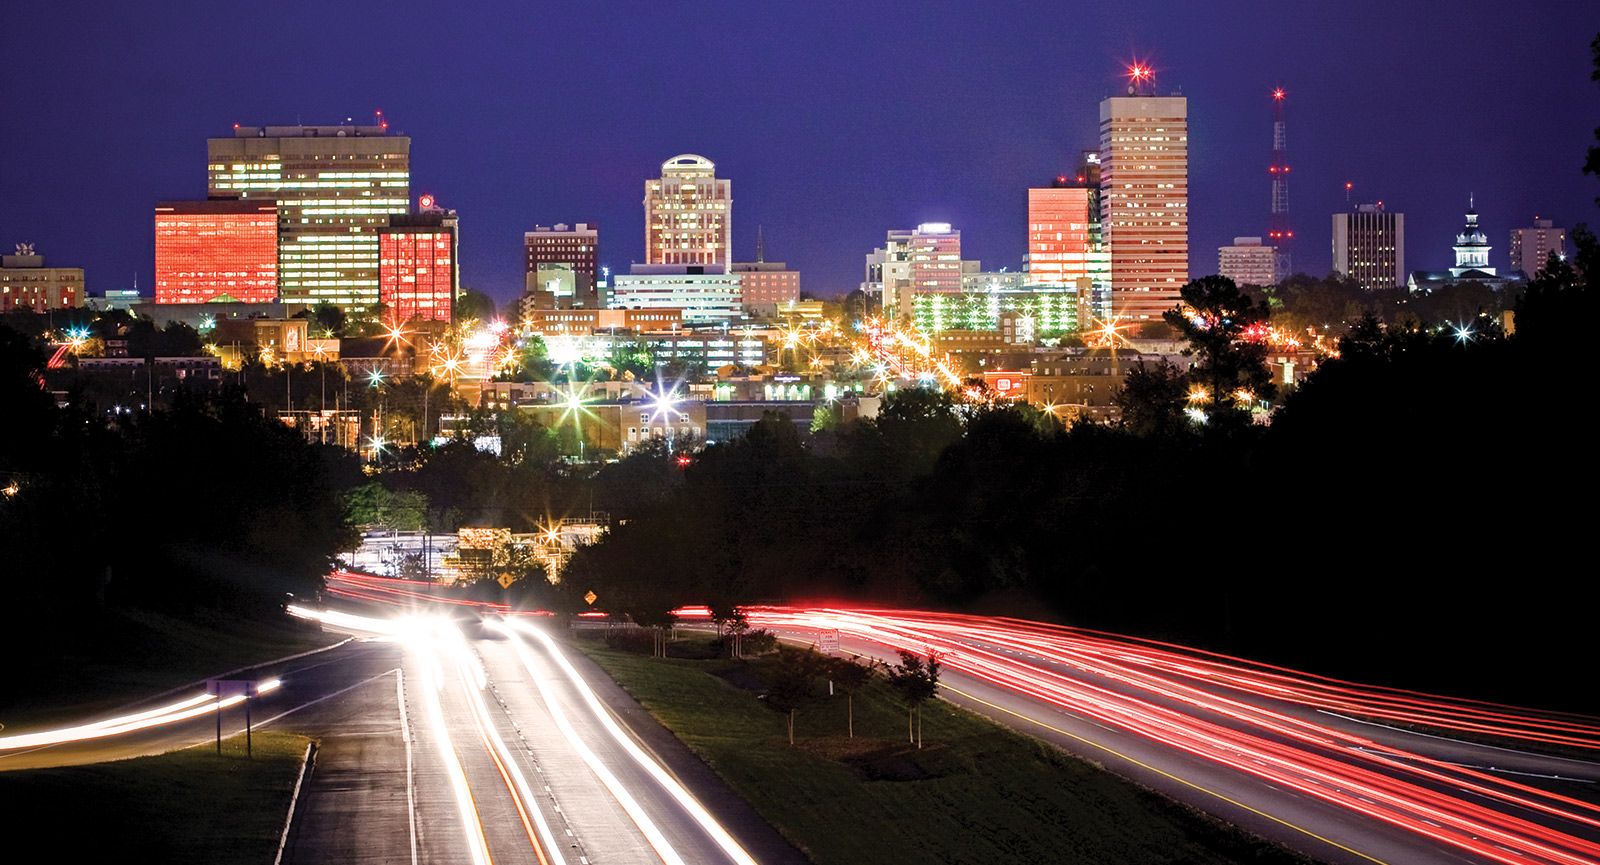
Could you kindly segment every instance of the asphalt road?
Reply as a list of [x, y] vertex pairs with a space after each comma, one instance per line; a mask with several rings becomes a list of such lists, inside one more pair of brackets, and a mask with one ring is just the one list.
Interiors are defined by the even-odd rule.
[[[695, 757], [586, 659], [529, 630], [445, 626], [425, 634], [413, 630], [396, 639], [350, 629], [361, 637], [325, 651], [240, 673], [239, 678], [280, 679], [282, 685], [251, 702], [253, 728], [299, 732], [319, 739], [319, 749], [298, 803], [283, 859], [292, 863], [699, 863], [758, 862], [774, 865], [806, 861]], [[0, 752], [0, 770], [83, 764], [151, 754], [208, 743], [217, 735], [214, 711], [191, 719], [106, 738]], [[224, 709], [223, 736], [243, 731], [243, 708]], [[117, 713], [128, 714], [204, 692], [199, 686]]]

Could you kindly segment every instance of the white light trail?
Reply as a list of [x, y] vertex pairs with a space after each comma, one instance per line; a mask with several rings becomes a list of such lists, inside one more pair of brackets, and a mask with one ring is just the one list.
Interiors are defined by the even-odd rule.
[[[560, 651], [552, 638], [541, 630], [523, 622], [514, 622], [511, 627], [539, 639], [576, 688], [586, 704], [616, 742], [642, 768], [694, 819], [731, 860], [742, 865], [755, 865], [755, 861], [684, 787], [667, 773], [660, 764], [644, 752], [615, 722], [601, 704], [591, 688]], [[530, 674], [534, 672], [527, 658], [523, 656], [524, 665], [528, 667]], [[521, 640], [516, 642], [520, 657], [523, 652]], [[503, 624], [497, 626], [503, 631], [509, 630]]]

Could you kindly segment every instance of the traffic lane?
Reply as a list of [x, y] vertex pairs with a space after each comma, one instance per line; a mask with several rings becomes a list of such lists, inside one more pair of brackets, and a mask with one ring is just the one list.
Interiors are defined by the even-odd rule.
[[592, 862], [659, 863], [663, 860], [633, 817], [561, 730], [554, 713], [559, 712], [602, 766], [611, 773], [686, 862], [720, 862], [720, 858], [698, 858], [682, 832], [672, 826], [672, 817], [651, 804], [660, 792], [652, 778], [642, 777], [590, 715], [564, 676], [531, 641], [524, 641], [520, 653], [514, 640], [485, 638], [473, 644], [483, 659], [496, 702], [505, 723], [523, 746], [522, 757], [542, 781], [568, 841]]
[[417, 842], [408, 719], [403, 714], [403, 670], [396, 669], [343, 694], [340, 699], [322, 702], [279, 721], [284, 727], [316, 738], [319, 743], [313, 767], [303, 786], [284, 853], [284, 863], [396, 863], [412, 861]]
[[[251, 726], [262, 726], [279, 716], [333, 697], [342, 689], [352, 687], [395, 666], [399, 655], [381, 644], [352, 642], [289, 661], [272, 663], [230, 674], [230, 678], [264, 681], [276, 678], [282, 682], [278, 688], [251, 700], [249, 709]], [[80, 765], [158, 754], [216, 740], [218, 715], [213, 709], [185, 720], [105, 737], [13, 751], [0, 751], [0, 770]], [[222, 709], [222, 737], [228, 737], [245, 731], [245, 707], [241, 704]], [[144, 701], [86, 720], [93, 721], [150, 710], [152, 701]], [[197, 684], [162, 699], [161, 706], [205, 693], [203, 684]]]
[[[545, 850], [532, 810], [537, 808], [547, 825], [560, 825], [554, 803], [540, 793], [542, 768], [527, 761], [516, 732], [505, 722], [504, 713], [494, 696], [494, 683], [491, 679], [481, 683], [461, 669], [445, 669], [445, 684], [440, 693], [442, 713], [452, 747], [466, 776], [471, 798], [489, 853], [496, 862], [538, 862], [536, 849]], [[534, 796], [533, 801], [524, 801], [515, 772], [519, 772]], [[569, 851], [581, 853], [581, 849], [568, 846], [570, 839], [561, 831], [561, 842]], [[475, 646], [467, 645], [473, 663], [481, 663]], [[576, 856], [562, 854], [562, 861], [577, 862]], [[506, 764], [507, 753], [516, 766]]]

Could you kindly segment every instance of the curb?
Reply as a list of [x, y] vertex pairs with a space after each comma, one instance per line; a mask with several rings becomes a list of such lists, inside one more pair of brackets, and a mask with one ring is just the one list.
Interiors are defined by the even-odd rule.
[[308, 743], [301, 770], [292, 793], [284, 827], [281, 834], [277, 852], [273, 861], [273, 865], [281, 865], [282, 860], [293, 822], [299, 795], [303, 784], [313, 767], [317, 748], [315, 741]]

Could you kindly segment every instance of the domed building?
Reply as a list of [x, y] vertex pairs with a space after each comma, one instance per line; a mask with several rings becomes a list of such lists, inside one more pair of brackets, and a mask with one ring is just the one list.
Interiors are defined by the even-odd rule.
[[1466, 282], [1477, 282], [1497, 291], [1510, 287], [1519, 287], [1527, 282], [1527, 276], [1519, 269], [1498, 276], [1496, 268], [1490, 265], [1490, 246], [1487, 236], [1478, 225], [1478, 214], [1470, 198], [1466, 216], [1466, 224], [1457, 236], [1454, 248], [1456, 266], [1440, 271], [1413, 270], [1407, 282], [1408, 289], [1413, 292], [1428, 292], [1447, 285]]

